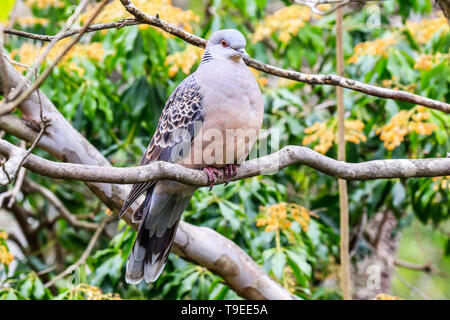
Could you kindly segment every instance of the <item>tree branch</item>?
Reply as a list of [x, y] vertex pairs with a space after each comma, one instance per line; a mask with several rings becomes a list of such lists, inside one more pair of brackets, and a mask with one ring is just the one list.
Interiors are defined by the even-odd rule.
[[29, 179], [25, 179], [23, 185], [24, 191], [30, 193], [36, 193], [41, 194], [44, 198], [48, 200], [53, 207], [57, 210], [61, 218], [65, 219], [68, 223], [70, 225], [75, 228], [81, 228], [91, 230], [95, 230], [100, 226], [96, 223], [78, 220], [76, 216], [69, 212], [69, 211], [54, 193], [50, 190], [41, 185], [40, 185]]
[[[450, 158], [406, 159], [396, 159], [376, 160], [358, 163], [349, 163], [332, 159], [305, 147], [295, 146], [286, 146], [277, 152], [260, 158], [244, 162], [240, 167], [239, 173], [230, 180], [234, 181], [259, 175], [272, 173], [294, 164], [302, 164], [334, 177], [349, 180], [365, 180], [391, 178], [433, 177], [450, 175]], [[200, 187], [209, 185], [207, 174], [201, 170], [189, 169], [181, 165], [162, 161], [157, 161], [144, 166], [122, 168], [55, 162], [31, 154], [24, 162], [24, 167], [35, 173], [52, 178], [106, 183], [129, 184], [165, 179], [173, 180], [190, 185]], [[17, 152], [19, 148], [4, 140], [0, 140], [0, 153], [6, 157]], [[225, 177], [221, 176], [217, 180], [218, 185], [226, 182]]]
[[[49, 42], [56, 38], [59, 40], [75, 35], [81, 32], [82, 27], [70, 29], [58, 35], [46, 35], [36, 34], [10, 28], [6, 28], [2, 31], [6, 34], [29, 38], [34, 40], [45, 41]], [[118, 29], [122, 28], [126, 26], [132, 26], [136, 25], [143, 24], [135, 19], [123, 19], [112, 22], [100, 24], [95, 24], [91, 25], [86, 29], [85, 33], [89, 33], [109, 29]]]

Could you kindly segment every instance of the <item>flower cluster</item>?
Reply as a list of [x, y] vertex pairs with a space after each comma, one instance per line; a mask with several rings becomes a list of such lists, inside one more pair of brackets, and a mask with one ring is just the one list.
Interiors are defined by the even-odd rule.
[[435, 55], [431, 54], [421, 54], [418, 58], [414, 66], [414, 69], [423, 70], [428, 70], [432, 68], [434, 66], [438, 64], [443, 60], [446, 59], [450, 59], [450, 54], [443, 54], [439, 52], [438, 51]]
[[0, 231], [0, 239], [6, 240], [7, 238], [8, 240], [8, 233], [5, 231]]
[[252, 38], [252, 42], [255, 43], [269, 37], [274, 33], [278, 33], [278, 38], [281, 42], [286, 43], [292, 38], [290, 37], [297, 35], [300, 28], [304, 26], [307, 21], [316, 16], [311, 11], [309, 7], [298, 5], [289, 5], [291, 6], [284, 7], [278, 10], [271, 15], [267, 16], [262, 23], [258, 24]]
[[297, 221], [305, 232], [308, 230], [308, 224], [310, 220], [310, 214], [308, 210], [304, 207], [294, 203], [281, 202], [281, 203], [276, 204], [265, 207], [261, 207], [261, 214], [258, 216], [256, 225], [259, 227], [265, 226], [265, 232], [278, 231], [289, 231], [293, 221]]
[[402, 110], [394, 116], [391, 119], [387, 124], [382, 127], [377, 129], [376, 133], [380, 135], [380, 139], [384, 142], [385, 147], [389, 150], [391, 150], [400, 145], [406, 135], [413, 132], [423, 135], [431, 135], [433, 130], [437, 129], [437, 127], [434, 123], [426, 122], [430, 116], [429, 112], [422, 106], [417, 106], [410, 110]]
[[200, 59], [203, 54], [204, 49], [191, 45], [187, 45], [186, 49], [182, 51], [176, 52], [172, 54], [167, 56], [164, 63], [165, 66], [169, 66], [169, 76], [172, 77], [176, 75], [181, 68], [182, 73], [189, 74], [191, 69], [196, 62]]
[[358, 62], [359, 57], [367, 55], [372, 56], [382, 56], [386, 57], [388, 54], [387, 49], [391, 46], [395, 44], [396, 42], [395, 36], [391, 34], [385, 38], [377, 39], [373, 41], [359, 42], [354, 48], [354, 54], [348, 59], [348, 63], [353, 64]]
[[[337, 137], [336, 132], [337, 128], [336, 121], [334, 120], [329, 123], [325, 122], [315, 122], [312, 126], [305, 129], [304, 131], [307, 135], [303, 138], [302, 143], [304, 145], [308, 145], [312, 143], [316, 143], [313, 149], [318, 152], [324, 154], [332, 147], [333, 143], [337, 142]], [[366, 136], [362, 133], [364, 128], [364, 124], [358, 120], [345, 120], [345, 140], [353, 143], [358, 144], [366, 141]]]
[[[85, 57], [93, 60], [102, 61], [105, 51], [101, 43], [96, 42], [85, 44], [75, 44], [72, 48], [64, 57], [61, 62], [61, 65], [65, 67], [69, 70], [75, 71], [80, 75], [84, 74], [85, 70], [73, 62], [71, 60], [75, 57]], [[39, 48], [27, 42], [24, 42], [19, 49], [12, 50], [10, 54], [11, 58], [15, 58], [17, 56], [19, 61], [23, 64], [31, 66], [37, 58], [45, 49], [45, 47]], [[67, 38], [56, 43], [56, 45], [52, 48], [46, 58], [51, 61], [56, 59], [59, 53], [63, 51], [65, 47], [70, 40]]]
[[8, 238], [8, 234], [4, 231], [0, 231], [0, 264], [2, 264], [8, 266], [12, 262], [13, 258], [14, 258], [12, 254], [9, 250], [6, 244], [6, 241], [4, 241]]
[[[449, 26], [447, 20], [440, 11], [436, 18], [427, 19], [423, 19], [419, 21], [407, 21], [404, 29], [408, 30], [411, 34], [413, 39], [420, 44], [425, 44], [437, 33], [441, 31], [445, 32], [449, 32]], [[359, 57], [366, 55], [375, 56], [382, 56], [386, 57], [388, 54], [387, 49], [398, 42], [401, 38], [399, 35], [394, 33], [384, 38], [371, 41], [362, 42], [357, 44], [354, 49], [354, 54], [348, 59], [348, 63], [352, 64], [358, 62]], [[423, 61], [420, 64], [418, 60], [417, 69], [423, 69], [429, 67], [429, 62], [425, 62], [430, 59], [425, 55], [422, 57]]]
[[[184, 28], [187, 31], [192, 33], [193, 31], [191, 24], [193, 22], [199, 23], [200, 17], [196, 15], [192, 10], [186, 10], [186, 11], [172, 5], [171, 0], [134, 0], [133, 4], [144, 12], [150, 15], [154, 15], [158, 14], [161, 18], [170, 23]], [[133, 18], [124, 8], [119, 1], [113, 1], [105, 6], [95, 20], [98, 23], [104, 23], [125, 18]], [[92, 15], [98, 3], [90, 6], [86, 13], [81, 15], [80, 19], [83, 23]], [[168, 36], [168, 34], [158, 29], [164, 36]], [[148, 25], [141, 25], [140, 28], [148, 28]]]
[[34, 6], [40, 9], [45, 9], [49, 7], [56, 7], [61, 8], [64, 6], [64, 2], [60, 0], [26, 0], [25, 2], [27, 6], [32, 7]]
[[24, 16], [22, 17], [18, 17], [16, 20], [17, 23], [23, 27], [32, 26], [39, 24], [44, 26], [48, 24], [48, 19], [44, 18], [35, 17], [29, 16], [28, 17]]
[[85, 299], [90, 300], [121, 300], [121, 298], [119, 294], [115, 293], [108, 293], [104, 294], [101, 289], [95, 286], [92, 286], [88, 284], [80, 284], [75, 287], [76, 288], [71, 289], [69, 297], [69, 299], [73, 299], [73, 297], [77, 295], [81, 295], [85, 297]]
[[443, 177], [433, 177], [432, 181], [436, 183], [435, 184], [433, 188], [436, 192], [439, 189], [441, 189], [445, 191], [447, 190], [450, 191], [450, 176], [445, 176]]
[[442, 31], [447, 33], [450, 29], [446, 18], [440, 10], [436, 18], [427, 19], [425, 18], [421, 20], [416, 22], [412, 21], [406, 21], [406, 27], [409, 31], [414, 39], [420, 44], [424, 44], [430, 41], [436, 33]]
[[387, 88], [391, 88], [394, 90], [402, 90], [406, 91], [411, 92], [413, 93], [417, 88], [417, 83], [411, 83], [406, 85], [402, 84], [396, 76], [392, 76], [392, 79], [386, 79], [382, 80], [382, 85]]

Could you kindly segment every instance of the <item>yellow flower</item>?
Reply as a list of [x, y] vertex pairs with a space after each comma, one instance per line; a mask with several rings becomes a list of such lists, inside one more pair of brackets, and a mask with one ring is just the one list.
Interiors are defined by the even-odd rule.
[[422, 44], [428, 43], [432, 37], [439, 31], [448, 32], [450, 29], [447, 20], [442, 11], [439, 11], [436, 18], [427, 19], [425, 18], [417, 22], [413, 21], [406, 21], [406, 27], [410, 32], [413, 38], [418, 42]]
[[[336, 132], [337, 128], [335, 120], [329, 123], [325, 122], [318, 122], [314, 123], [311, 127], [306, 128], [304, 131], [307, 135], [303, 138], [302, 143], [304, 145], [308, 145], [312, 143], [316, 143], [313, 149], [318, 152], [324, 154], [332, 147], [337, 138]], [[345, 120], [345, 140], [353, 143], [358, 144], [366, 141], [366, 137], [362, 132], [364, 128], [364, 124], [358, 120]]]
[[0, 264], [2, 264], [8, 266], [12, 262], [13, 258], [14, 258], [12, 254], [5, 245], [0, 244]]
[[[101, 61], [105, 55], [105, 51], [101, 43], [93, 42], [86, 44], [79, 43], [73, 46], [71, 50], [65, 55], [60, 64], [69, 70], [74, 71], [82, 75], [84, 74], [84, 69], [78, 66], [74, 63], [70, 62], [74, 57], [89, 58], [89, 59]], [[10, 54], [11, 58], [18, 56], [18, 61], [23, 64], [31, 66], [38, 57], [45, 49], [45, 47], [39, 48], [27, 42], [24, 42], [19, 49], [14, 49]], [[66, 38], [56, 43], [56, 44], [52, 49], [47, 56], [47, 60], [53, 61], [58, 57], [59, 53], [63, 51], [70, 39]], [[22, 67], [16, 67], [23, 72]]]
[[389, 122], [382, 127], [377, 129], [376, 133], [380, 135], [380, 140], [384, 141], [385, 149], [392, 150], [404, 141], [404, 137], [408, 134], [415, 132], [422, 135], [431, 135], [433, 130], [438, 129], [436, 124], [423, 121], [429, 119], [429, 114], [423, 106], [417, 106], [409, 111], [403, 110], [393, 116]]
[[404, 299], [394, 296], [383, 293], [379, 293], [375, 298], [375, 300], [402, 300]]
[[390, 35], [381, 39], [377, 39], [373, 41], [368, 41], [359, 43], [355, 46], [354, 50], [354, 54], [348, 59], [348, 63], [353, 64], [357, 62], [361, 56], [367, 55], [374, 56], [378, 56], [378, 55], [386, 57], [388, 54], [387, 49], [391, 46], [396, 43], [396, 39], [395, 39], [394, 35]]
[[75, 287], [76, 288], [71, 289], [69, 297], [70, 298], [77, 294], [82, 294], [88, 300], [121, 300], [121, 298], [119, 294], [115, 293], [108, 293], [104, 294], [100, 288], [86, 284], [80, 284]]
[[261, 207], [262, 212], [259, 216], [256, 223], [257, 227], [265, 227], [265, 232], [278, 231], [285, 231], [292, 232], [291, 227], [293, 221], [297, 221], [305, 232], [308, 230], [308, 224], [310, 221], [310, 215], [308, 210], [302, 206], [292, 203], [281, 202], [267, 207]]
[[4, 239], [4, 240], [8, 239], [8, 233], [5, 231], [0, 231], [0, 239]]
[[428, 70], [432, 68], [434, 66], [438, 64], [444, 59], [448, 59], [450, 58], [450, 54], [443, 54], [439, 52], [434, 55], [430, 54], [421, 54], [418, 58], [414, 66], [414, 69], [423, 70]]
[[439, 189], [441, 189], [445, 191], [448, 189], [450, 192], [450, 176], [446, 176], [442, 177], [435, 177], [431, 180], [436, 183], [433, 188], [436, 192]]
[[191, 69], [196, 62], [200, 59], [203, 54], [204, 49], [191, 45], [187, 45], [186, 49], [182, 51], [176, 52], [172, 54], [167, 56], [164, 63], [165, 66], [169, 66], [169, 76], [172, 77], [176, 75], [181, 68], [182, 73], [189, 74]]
[[35, 17], [18, 17], [16, 20], [16, 22], [22, 26], [32, 26], [38, 24], [40, 24], [44, 26], [48, 24], [48, 19]]
[[30, 7], [35, 6], [40, 9], [45, 9], [49, 7], [57, 7], [61, 8], [64, 6], [64, 2], [60, 0], [26, 0], [25, 3]]
[[271, 15], [267, 16], [262, 23], [258, 24], [252, 37], [252, 42], [255, 43], [269, 37], [274, 33], [278, 33], [278, 38], [281, 42], [286, 43], [290, 41], [291, 37], [297, 35], [300, 28], [304, 26], [306, 22], [314, 18], [319, 18], [321, 17], [312, 13], [309, 7], [298, 5], [292, 5], [285, 7], [278, 10]]
[[[141, 10], [150, 15], [154, 15], [158, 14], [160, 18], [165, 20], [170, 23], [183, 28], [187, 31], [192, 33], [193, 31], [191, 24], [193, 22], [199, 23], [200, 17], [194, 14], [193, 10], [187, 10], [185, 11], [180, 8], [173, 6], [170, 0], [133, 0], [133, 4]], [[104, 23], [126, 18], [135, 18], [125, 10], [120, 1], [116, 0], [106, 5], [102, 11], [95, 20], [96, 23]], [[93, 4], [88, 8], [87, 12], [80, 16], [80, 21], [85, 22], [93, 13], [98, 4]], [[167, 38], [169, 35], [157, 28], [155, 28]], [[145, 24], [140, 26], [140, 28], [147, 28], [151, 26]]]
[[[444, 32], [449, 32], [450, 29], [446, 18], [440, 10], [436, 18], [434, 18], [421, 20], [416, 22], [407, 20], [406, 25], [403, 29], [407, 29], [418, 43], [423, 44], [427, 43], [437, 33], [441, 31]], [[399, 41], [400, 37], [400, 33], [396, 34], [392, 34], [384, 38], [371, 41], [362, 42], [357, 44], [354, 49], [354, 54], [348, 59], [348, 63], [353, 64], [359, 61], [359, 57], [366, 55], [375, 56], [382, 56], [386, 57], [388, 54], [387, 49]], [[413, 68], [427, 70], [436, 62], [435, 58], [428, 55], [421, 55]]]
[[257, 69], [251, 68], [249, 68], [252, 73], [255, 77], [255, 78], [261, 87], [265, 86], [267, 84], [268, 80], [267, 78], [261, 75], [261, 71], [260, 73]]

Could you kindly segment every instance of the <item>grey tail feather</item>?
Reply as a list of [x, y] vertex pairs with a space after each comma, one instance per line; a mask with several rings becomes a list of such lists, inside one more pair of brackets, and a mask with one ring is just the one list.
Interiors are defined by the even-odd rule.
[[191, 197], [182, 196], [177, 194], [164, 196], [163, 201], [156, 202], [151, 200], [153, 196], [158, 197], [149, 190], [146, 195], [144, 205], [140, 207], [142, 218], [136, 239], [127, 261], [126, 274], [126, 282], [136, 284], [145, 279], [146, 283], [156, 281], [163, 270], [170, 252], [181, 216], [184, 210], [187, 206]]

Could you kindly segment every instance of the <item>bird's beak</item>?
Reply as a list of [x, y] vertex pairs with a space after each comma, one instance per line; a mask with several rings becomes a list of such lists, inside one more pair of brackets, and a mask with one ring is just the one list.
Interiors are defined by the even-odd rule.
[[250, 57], [244, 48], [240, 48], [242, 49], [237, 49], [237, 50], [243, 58], [250, 58]]

